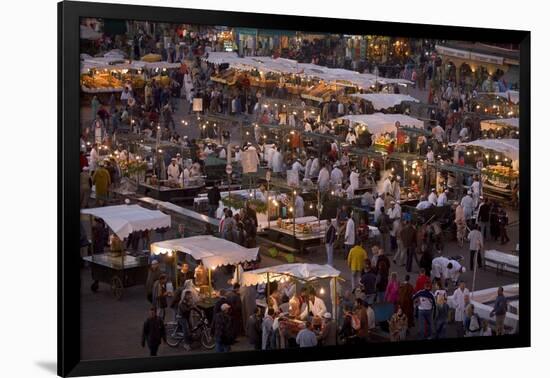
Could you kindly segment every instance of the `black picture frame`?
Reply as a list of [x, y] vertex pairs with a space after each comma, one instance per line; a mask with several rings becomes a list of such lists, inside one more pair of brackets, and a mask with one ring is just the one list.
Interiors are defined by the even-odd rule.
[[[530, 178], [530, 31], [523, 31], [370, 21], [204, 10], [63, 1], [58, 4], [58, 239], [58, 375], [63, 376], [76, 376], [205, 368], [354, 358], [524, 347], [530, 346], [531, 325], [530, 320]], [[318, 349], [282, 350], [263, 352], [235, 352], [228, 354], [203, 354], [187, 359], [180, 356], [102, 360], [81, 360], [80, 355], [80, 287], [79, 254], [75, 252], [79, 241], [79, 167], [77, 158], [79, 150], [79, 81], [79, 17], [106, 17], [114, 19], [126, 19], [278, 29], [354, 34], [376, 34], [394, 36], [421, 37], [436, 36], [440, 39], [516, 43], [520, 45], [520, 113], [520, 163], [522, 195], [520, 214], [521, 253], [519, 257], [521, 266], [520, 283], [520, 334], [497, 338], [487, 337], [382, 343], [373, 348], [361, 348], [341, 346]]]

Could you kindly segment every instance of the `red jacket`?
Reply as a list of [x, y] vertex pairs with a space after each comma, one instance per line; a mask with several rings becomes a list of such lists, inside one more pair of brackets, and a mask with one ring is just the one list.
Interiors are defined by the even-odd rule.
[[419, 276], [417, 279], [415, 287], [415, 293], [419, 291], [424, 289], [426, 283], [430, 283], [430, 290], [431, 288], [431, 282], [429, 277], [425, 275], [419, 275]]

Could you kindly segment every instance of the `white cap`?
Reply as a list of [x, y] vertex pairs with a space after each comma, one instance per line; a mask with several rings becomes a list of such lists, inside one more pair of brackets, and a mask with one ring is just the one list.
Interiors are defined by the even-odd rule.
[[472, 192], [473, 191], [469, 190], [467, 192], [468, 195], [472, 194]]
[[86, 166], [81, 169], [84, 171], [89, 171], [89, 167], [87, 166]]
[[153, 260], [151, 263], [151, 265], [156, 265], [160, 263], [156, 260]]
[[434, 192], [437, 190], [435, 188], [431, 188], [431, 191]]
[[466, 269], [463, 265], [460, 270], [461, 270], [462, 273], [466, 272]]
[[227, 309], [229, 309], [231, 306], [229, 304], [225, 303], [221, 305], [221, 310], [224, 311]]
[[325, 312], [323, 316], [325, 319], [330, 319], [332, 318], [331, 313], [327, 312]]
[[398, 174], [398, 176], [396, 176], [396, 178], [398, 181], [402, 179], [401, 178]]

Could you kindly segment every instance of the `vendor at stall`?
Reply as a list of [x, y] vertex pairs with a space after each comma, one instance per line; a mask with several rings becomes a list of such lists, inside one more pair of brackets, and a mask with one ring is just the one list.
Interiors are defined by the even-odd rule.
[[200, 287], [201, 286], [206, 286], [209, 284], [208, 275], [207, 269], [206, 269], [203, 264], [201, 260], [195, 269], [194, 273], [195, 285]]
[[298, 218], [304, 217], [304, 210], [305, 202], [303, 198], [300, 194], [297, 194], [295, 198], [295, 217]]
[[333, 166], [330, 177], [330, 181], [334, 188], [343, 186], [342, 185], [343, 179], [343, 173], [339, 166], [341, 166], [340, 165], [339, 161], [336, 161]]
[[178, 273], [178, 282], [180, 286], [184, 284], [187, 280], [193, 280], [195, 275], [194, 273], [190, 271], [189, 266], [187, 263], [185, 263], [181, 265], [181, 266]]
[[309, 316], [321, 318], [327, 311], [326, 306], [323, 300], [317, 296], [315, 290], [312, 286], [309, 290], [309, 293], [307, 301], [301, 314], [300, 315], [300, 319], [305, 320]]
[[172, 183], [175, 183], [179, 181], [180, 173], [180, 167], [177, 163], [177, 159], [176, 158], [172, 158], [171, 160], [171, 164], [169, 165], [167, 169], [168, 181]]
[[433, 205], [430, 201], [429, 202], [423, 194], [420, 198], [420, 200], [416, 207], [417, 210], [424, 210], [429, 208], [433, 206]]
[[428, 197], [428, 201], [434, 206], [438, 205], [437, 204], [437, 201], [438, 197], [436, 193], [436, 189], [434, 188], [432, 188], [430, 193]]

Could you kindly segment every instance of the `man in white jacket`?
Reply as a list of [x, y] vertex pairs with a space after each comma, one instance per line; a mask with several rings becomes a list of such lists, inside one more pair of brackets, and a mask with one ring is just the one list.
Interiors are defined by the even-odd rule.
[[348, 255], [351, 249], [355, 244], [355, 223], [353, 219], [353, 212], [351, 211], [349, 212], [348, 213], [348, 219], [346, 225], [345, 233], [344, 238], [344, 244], [346, 256]]
[[329, 189], [330, 181], [330, 174], [325, 164], [322, 169], [319, 171], [318, 178], [318, 186], [320, 191], [323, 192], [327, 191]]
[[342, 171], [339, 167], [339, 162], [336, 162], [333, 168], [330, 176], [330, 180], [333, 187], [338, 188], [342, 186], [343, 177], [343, 173]]
[[452, 302], [455, 309], [455, 321], [457, 332], [457, 337], [464, 337], [464, 326], [463, 324], [465, 312], [465, 308], [469, 299], [470, 292], [465, 286], [464, 281], [461, 281], [458, 288], [454, 292], [452, 296]]

